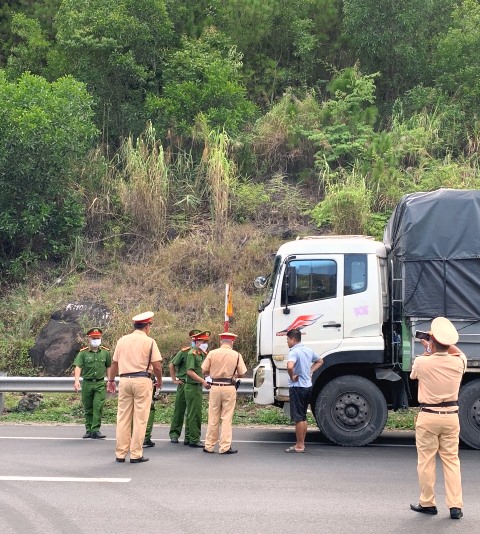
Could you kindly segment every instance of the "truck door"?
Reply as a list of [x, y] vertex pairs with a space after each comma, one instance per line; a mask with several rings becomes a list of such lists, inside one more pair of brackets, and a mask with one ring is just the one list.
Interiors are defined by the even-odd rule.
[[[317, 255], [313, 257], [297, 256], [284, 262], [281, 291], [276, 294], [273, 315], [273, 351], [274, 359], [279, 362], [280, 356], [288, 353], [286, 334], [291, 328], [298, 328], [302, 333], [302, 342], [320, 355], [337, 347], [343, 339], [343, 297], [344, 259], [343, 255]], [[277, 363], [278, 367], [283, 368], [282, 364]]]

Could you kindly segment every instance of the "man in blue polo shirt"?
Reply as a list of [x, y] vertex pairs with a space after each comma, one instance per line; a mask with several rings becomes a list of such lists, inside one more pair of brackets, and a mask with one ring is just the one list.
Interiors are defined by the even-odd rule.
[[311, 398], [312, 382], [311, 378], [314, 372], [323, 364], [323, 360], [309, 348], [305, 346], [301, 343], [301, 331], [297, 329], [292, 329], [287, 332], [287, 343], [290, 350], [288, 355], [287, 370], [289, 377], [290, 410], [291, 418], [295, 422], [296, 444], [286, 449], [286, 453], [305, 453], [305, 440], [307, 429], [307, 410]]

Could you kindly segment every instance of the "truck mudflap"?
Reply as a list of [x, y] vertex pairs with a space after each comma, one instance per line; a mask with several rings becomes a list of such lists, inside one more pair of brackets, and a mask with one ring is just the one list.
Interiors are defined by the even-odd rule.
[[460, 439], [469, 446], [475, 449], [480, 449], [480, 379], [476, 379], [462, 386], [459, 393], [459, 409], [460, 431]]
[[259, 365], [253, 370], [253, 399], [256, 404], [265, 405], [270, 405], [274, 404], [274, 371], [271, 359], [269, 358], [260, 359]]

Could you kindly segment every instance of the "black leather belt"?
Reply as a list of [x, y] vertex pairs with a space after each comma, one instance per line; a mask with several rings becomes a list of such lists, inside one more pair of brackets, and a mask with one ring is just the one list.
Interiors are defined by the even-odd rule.
[[421, 410], [419, 411], [425, 412], [437, 414], [457, 414], [458, 412], [458, 408], [457, 410], [449, 411], [440, 411], [434, 410], [427, 408], [421, 408]]
[[120, 374], [120, 377], [129, 378], [144, 377], [151, 378], [151, 374], [147, 372], [135, 372], [133, 373], [128, 373]]
[[229, 378], [212, 378], [212, 381], [218, 383], [222, 383], [228, 385], [232, 385], [232, 380]]
[[214, 386], [235, 386], [235, 384], [231, 383], [232, 382], [228, 383], [224, 383], [212, 382], [211, 385]]
[[95, 382], [104, 381], [104, 377], [100, 378], [83, 378], [83, 381], [90, 381]]

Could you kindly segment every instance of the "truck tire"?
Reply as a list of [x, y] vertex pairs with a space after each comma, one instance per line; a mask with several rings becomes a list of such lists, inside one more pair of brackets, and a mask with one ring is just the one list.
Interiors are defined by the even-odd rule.
[[475, 449], [480, 449], [480, 380], [475, 380], [468, 383], [460, 389], [459, 396], [459, 409], [460, 431], [460, 439], [466, 444]]
[[327, 383], [319, 393], [315, 403], [315, 415], [318, 427], [329, 440], [339, 445], [354, 447], [369, 444], [379, 436], [383, 430], [386, 422], [388, 413], [386, 401], [381, 391], [373, 382], [360, 376], [354, 375], [346, 375], [334, 379]]

